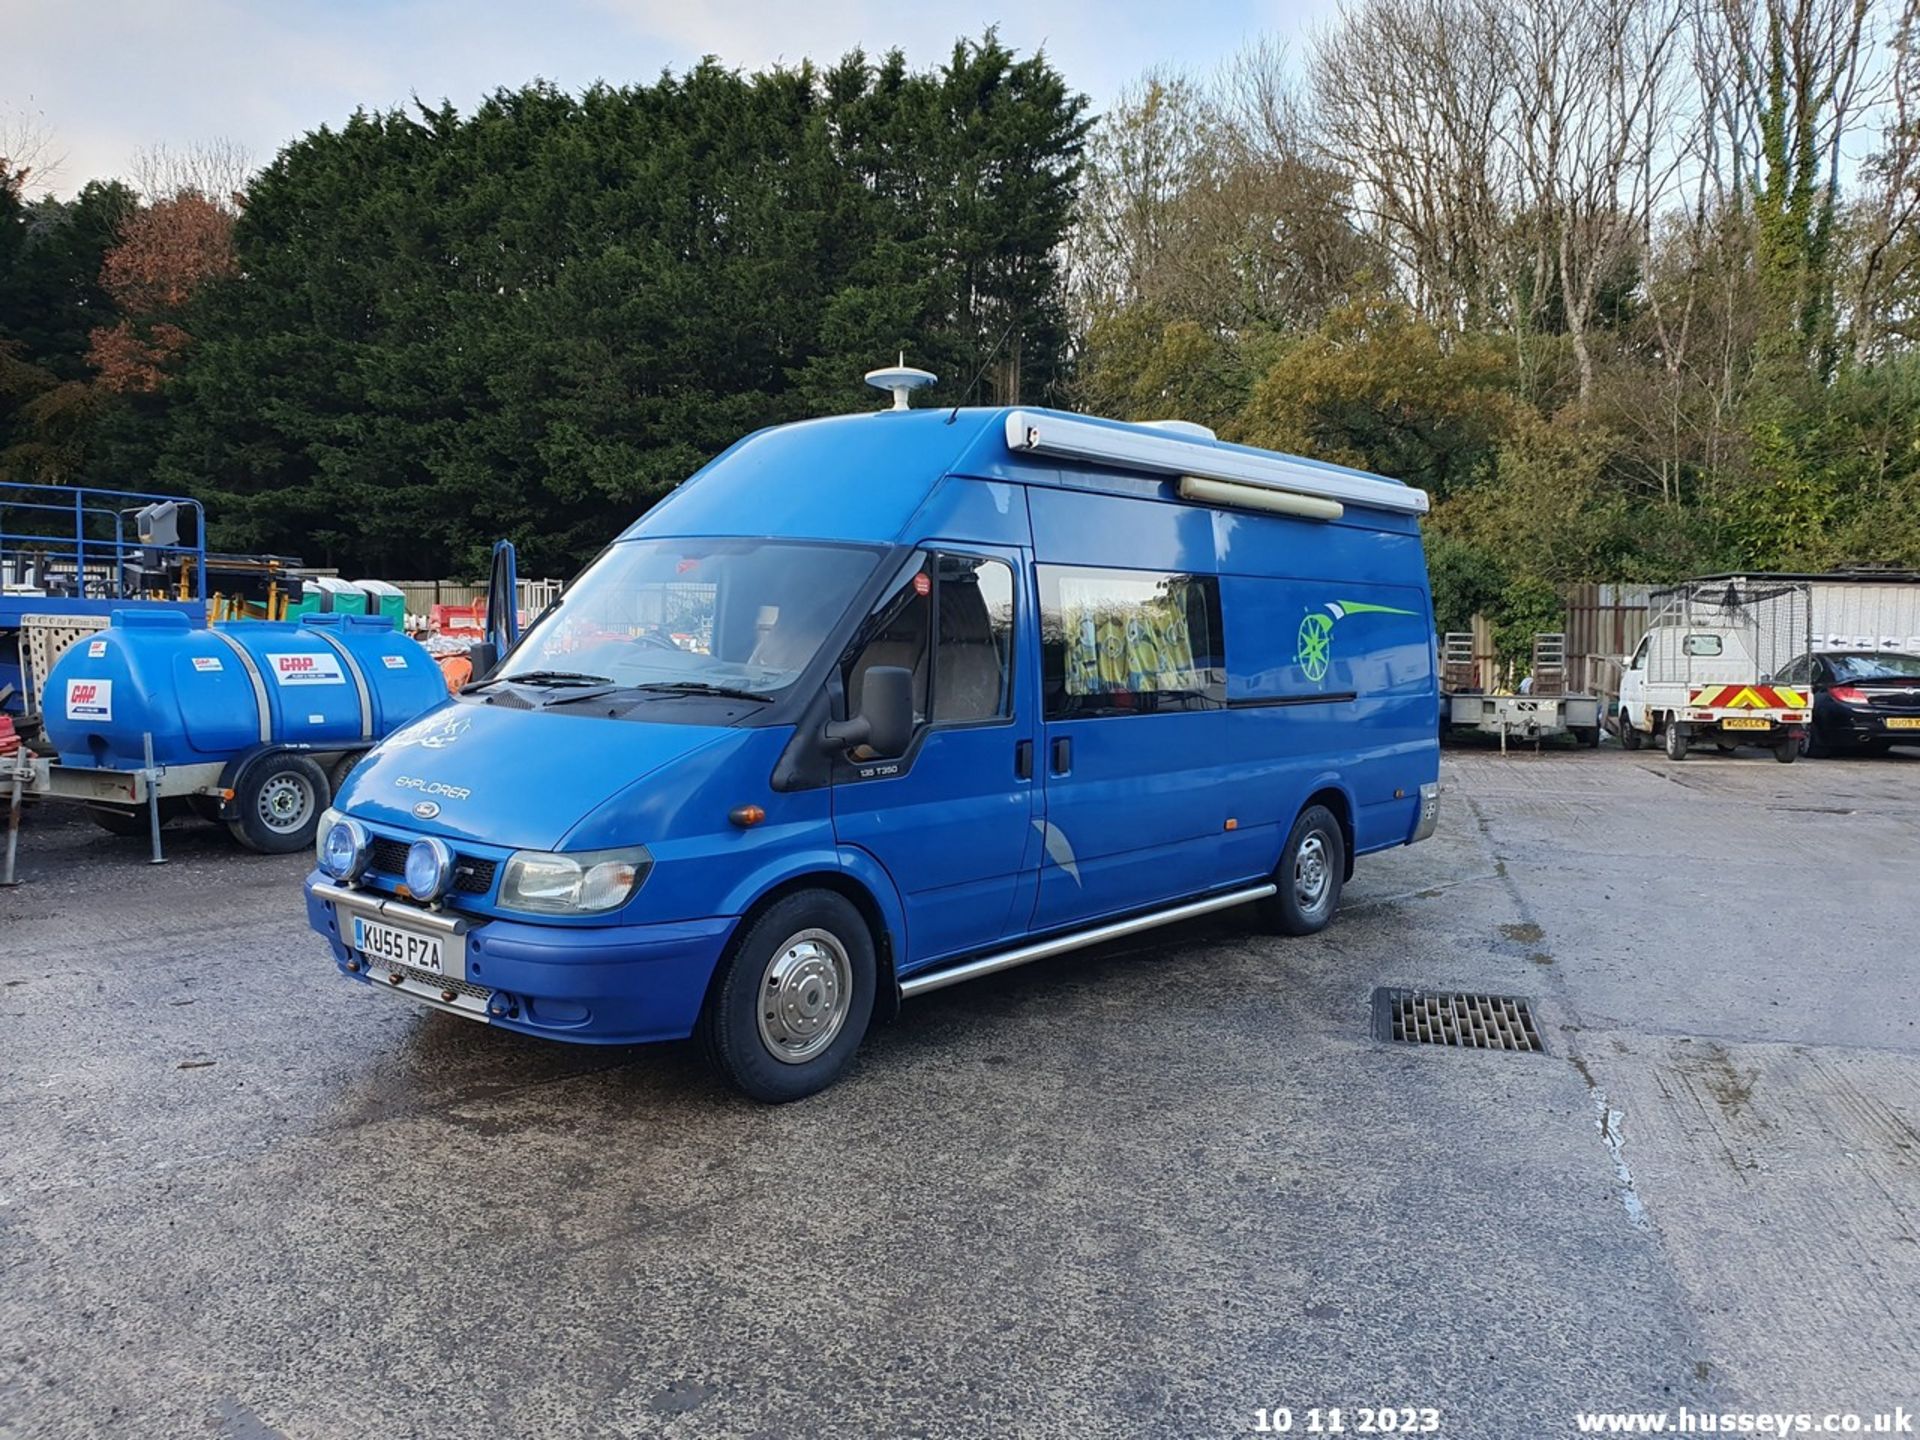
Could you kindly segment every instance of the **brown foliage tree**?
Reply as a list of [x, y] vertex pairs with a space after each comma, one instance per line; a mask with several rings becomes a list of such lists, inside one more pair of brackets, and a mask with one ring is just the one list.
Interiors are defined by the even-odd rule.
[[126, 224], [120, 244], [106, 256], [100, 281], [124, 316], [117, 324], [93, 331], [88, 355], [103, 387], [116, 392], [150, 392], [161, 386], [169, 364], [189, 342], [188, 333], [172, 320], [205, 281], [230, 273], [234, 265], [232, 242], [234, 214], [199, 193], [190, 190], [141, 210]]

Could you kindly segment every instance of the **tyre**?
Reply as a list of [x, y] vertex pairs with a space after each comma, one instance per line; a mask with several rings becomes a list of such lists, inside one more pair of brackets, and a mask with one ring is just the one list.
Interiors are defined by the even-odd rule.
[[346, 779], [367, 752], [355, 751], [341, 755], [331, 763], [327, 772], [330, 795], [336, 797], [341, 793]]
[[1576, 727], [1571, 731], [1576, 747], [1592, 749], [1598, 748], [1600, 741], [1600, 729], [1597, 725], [1593, 727]]
[[1275, 895], [1259, 903], [1259, 916], [1265, 928], [1282, 935], [1303, 936], [1325, 929], [1337, 909], [1345, 868], [1345, 838], [1338, 819], [1325, 806], [1308, 806], [1294, 823], [1273, 878], [1279, 888]]
[[710, 1062], [737, 1090], [762, 1103], [784, 1103], [810, 1096], [835, 1082], [845, 1072], [867, 1029], [875, 1000], [877, 968], [873, 938], [859, 910], [843, 896], [828, 890], [804, 890], [782, 898], [746, 923], [730, 947], [700, 1023]]
[[150, 835], [151, 825], [148, 813], [144, 807], [136, 810], [127, 808], [89, 805], [86, 810], [94, 823], [110, 834], [123, 838], [145, 838]]
[[229, 830], [242, 845], [261, 853], [277, 854], [292, 853], [312, 846], [320, 815], [332, 798], [325, 773], [314, 760], [300, 754], [265, 755], [246, 765], [236, 780]]
[[1667, 758], [1672, 761], [1683, 761], [1687, 757], [1689, 741], [1686, 731], [1678, 721], [1669, 718], [1664, 731], [1664, 747]]
[[1637, 751], [1642, 748], [1644, 738], [1634, 725], [1627, 710], [1623, 706], [1619, 716], [1619, 731], [1623, 748], [1630, 752]]
[[1800, 744], [1790, 739], [1781, 742], [1774, 749], [1774, 757], [1779, 763], [1790, 764], [1797, 760], [1800, 754]]

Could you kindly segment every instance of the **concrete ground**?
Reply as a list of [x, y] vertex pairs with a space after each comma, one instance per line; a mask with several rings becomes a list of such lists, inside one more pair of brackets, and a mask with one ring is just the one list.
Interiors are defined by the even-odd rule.
[[[1255, 1433], [1258, 1409], [1376, 1406], [1436, 1408], [1443, 1436], [1569, 1436], [1577, 1409], [1883, 1411], [1920, 1401], [1920, 898], [1920, 757], [1778, 765], [1762, 754], [1665, 759], [1601, 753], [1448, 753], [1442, 833], [1430, 844], [1363, 862], [1336, 927], [1311, 941], [1266, 939], [1232, 916], [916, 999], [838, 1088], [798, 1106], [763, 1109], [723, 1093], [687, 1047], [596, 1052], [494, 1032], [338, 979], [299, 907], [300, 860], [240, 855], [213, 829], [169, 831], [172, 864], [147, 868], [141, 846], [40, 814], [23, 836], [24, 886], [0, 897], [0, 1437], [1225, 1436]], [[1465, 1052], [1372, 1040], [1368, 998], [1380, 984], [1499, 991], [1536, 1000], [1550, 1055]]]

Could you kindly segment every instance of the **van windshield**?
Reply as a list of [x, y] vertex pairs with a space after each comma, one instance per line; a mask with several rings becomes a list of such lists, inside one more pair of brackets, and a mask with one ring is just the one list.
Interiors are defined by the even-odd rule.
[[557, 672], [599, 677], [622, 686], [729, 690], [771, 695], [795, 682], [878, 562], [879, 551], [850, 545], [747, 539], [675, 538], [623, 542], [611, 548], [572, 584], [557, 604], [528, 631], [495, 678], [507, 680]]

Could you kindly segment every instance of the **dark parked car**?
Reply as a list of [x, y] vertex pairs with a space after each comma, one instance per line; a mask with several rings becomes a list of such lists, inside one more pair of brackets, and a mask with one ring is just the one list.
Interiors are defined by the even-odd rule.
[[1775, 682], [1811, 688], [1814, 696], [1812, 722], [1802, 742], [1803, 752], [1812, 757], [1860, 750], [1883, 755], [1893, 744], [1920, 744], [1920, 655], [1875, 650], [1832, 650], [1803, 655], [1776, 675]]

